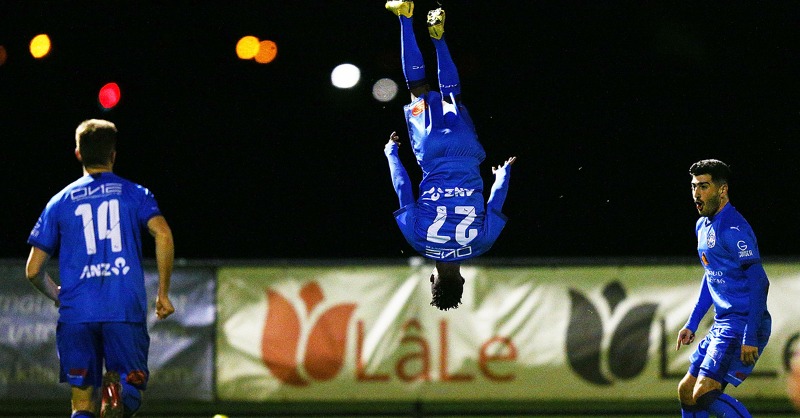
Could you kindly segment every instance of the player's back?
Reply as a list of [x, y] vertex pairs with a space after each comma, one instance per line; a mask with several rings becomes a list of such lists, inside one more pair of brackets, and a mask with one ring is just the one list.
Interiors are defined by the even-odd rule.
[[110, 172], [104, 172], [81, 177], [52, 198], [31, 234], [30, 243], [52, 254], [58, 249], [60, 273], [60, 321], [67, 322], [108, 321], [145, 321], [146, 299], [141, 261], [141, 234], [148, 220], [159, 213], [154, 197], [148, 190]]

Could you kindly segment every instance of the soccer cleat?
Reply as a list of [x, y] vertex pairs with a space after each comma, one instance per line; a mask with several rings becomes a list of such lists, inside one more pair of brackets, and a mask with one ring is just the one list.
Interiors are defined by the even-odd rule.
[[120, 383], [120, 377], [117, 372], [107, 371], [103, 377], [102, 398], [100, 418], [123, 418], [124, 408], [122, 400], [122, 387]]
[[398, 16], [404, 16], [410, 18], [413, 16], [413, 11], [414, 5], [413, 1], [409, 0], [390, 0], [385, 3], [385, 8], [393, 13]]
[[428, 12], [427, 19], [428, 30], [431, 37], [438, 40], [441, 39], [444, 34], [445, 12], [442, 8], [437, 8], [439, 9], [432, 10]]

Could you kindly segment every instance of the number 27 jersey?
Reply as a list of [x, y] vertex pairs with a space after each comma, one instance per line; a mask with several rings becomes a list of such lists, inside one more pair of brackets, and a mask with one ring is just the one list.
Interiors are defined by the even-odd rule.
[[506, 224], [507, 218], [497, 210], [486, 209], [483, 200], [483, 186], [476, 160], [466, 157], [445, 157], [434, 160], [433, 168], [420, 184], [420, 196], [416, 202], [398, 210], [394, 214], [396, 221], [406, 240], [416, 251], [425, 257], [439, 261], [452, 262], [464, 260], [483, 254], [490, 249]]
[[50, 200], [30, 234], [28, 243], [52, 255], [58, 250], [61, 291], [59, 295], [61, 322], [98, 322], [111, 321], [142, 322], [146, 321], [146, 296], [141, 258], [141, 233], [151, 218], [161, 214], [155, 199], [149, 190], [110, 172], [84, 176], [69, 185]]

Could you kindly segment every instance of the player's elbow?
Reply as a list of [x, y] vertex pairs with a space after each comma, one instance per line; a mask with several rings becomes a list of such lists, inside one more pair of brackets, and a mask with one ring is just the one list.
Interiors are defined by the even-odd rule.
[[26, 265], [26, 278], [30, 281], [32, 282], [37, 279], [41, 271], [40, 267], [30, 265]]

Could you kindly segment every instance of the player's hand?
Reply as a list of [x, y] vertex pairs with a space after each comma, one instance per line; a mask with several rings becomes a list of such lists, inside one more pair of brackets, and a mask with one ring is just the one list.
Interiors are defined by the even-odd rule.
[[742, 345], [741, 352], [741, 356], [740, 356], [742, 363], [749, 366], [754, 364], [759, 357], [758, 352], [758, 347], [747, 345]]
[[396, 151], [401, 143], [400, 144], [400, 139], [395, 130], [390, 135], [389, 140], [384, 148], [385, 153], [388, 155]]
[[511, 157], [507, 160], [501, 165], [499, 165], [496, 167], [492, 166], [492, 172], [493, 174], [497, 174], [497, 172], [504, 169], [508, 166], [512, 165], [516, 160], [516, 156], [512, 157]]
[[160, 297], [162, 296], [156, 296], [156, 314], [158, 318], [162, 320], [166, 318], [172, 314], [175, 310], [168, 296]]
[[681, 345], [688, 345], [693, 342], [695, 337], [695, 333], [687, 328], [683, 328], [679, 333], [677, 339], [676, 352], [680, 349]]

